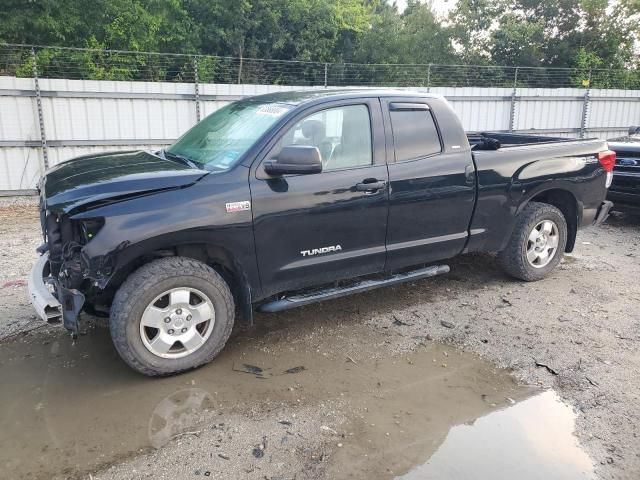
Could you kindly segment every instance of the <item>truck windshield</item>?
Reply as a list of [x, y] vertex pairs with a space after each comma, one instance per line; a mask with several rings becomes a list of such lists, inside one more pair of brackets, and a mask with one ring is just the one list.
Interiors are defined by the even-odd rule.
[[167, 151], [177, 157], [181, 157], [195, 163], [198, 167], [213, 171], [225, 170], [233, 166], [242, 155], [259, 139], [274, 122], [293, 107], [286, 104], [257, 102], [249, 100], [232, 103], [216, 111], [197, 124], [176, 141]]

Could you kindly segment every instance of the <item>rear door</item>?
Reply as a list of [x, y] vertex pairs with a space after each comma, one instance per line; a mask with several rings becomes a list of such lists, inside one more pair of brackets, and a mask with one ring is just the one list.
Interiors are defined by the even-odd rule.
[[[462, 128], [448, 105], [440, 100], [405, 98], [384, 98], [382, 102], [384, 112], [388, 143], [392, 148], [389, 166], [390, 193], [387, 244], [387, 269], [395, 269], [450, 258], [461, 252], [467, 240], [469, 225], [475, 201], [475, 170], [467, 140], [461, 142], [459, 133], [463, 133]], [[454, 120], [453, 124], [447, 125], [438, 121], [438, 112], [445, 118]], [[443, 128], [454, 128], [456, 133], [450, 140]]]
[[[252, 175], [250, 182], [258, 263], [265, 296], [282, 291], [291, 290], [384, 270], [388, 204], [388, 175], [385, 160], [385, 137], [380, 103], [378, 98], [363, 98], [326, 104], [308, 109], [290, 121], [274, 139]], [[315, 145], [320, 151], [323, 162], [323, 173], [271, 177], [264, 172], [262, 161], [276, 157], [283, 145]]]

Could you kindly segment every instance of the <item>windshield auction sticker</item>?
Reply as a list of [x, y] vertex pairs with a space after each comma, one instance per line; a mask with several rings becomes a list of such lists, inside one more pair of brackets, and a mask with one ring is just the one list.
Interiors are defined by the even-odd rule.
[[276, 105], [263, 105], [257, 110], [256, 114], [275, 116], [279, 117], [288, 111], [288, 109], [284, 107]]

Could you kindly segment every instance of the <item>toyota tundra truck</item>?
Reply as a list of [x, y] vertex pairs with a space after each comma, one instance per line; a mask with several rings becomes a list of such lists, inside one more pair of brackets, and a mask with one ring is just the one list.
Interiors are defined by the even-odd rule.
[[225, 105], [197, 124], [167, 149], [156, 151], [130, 151], [78, 157], [50, 168], [39, 182], [41, 224], [44, 242], [28, 282], [32, 305], [43, 320], [62, 323], [73, 335], [78, 333], [80, 311], [109, 317], [109, 330], [118, 353], [129, 366], [147, 376], [175, 374], [210, 362], [223, 349], [235, 322], [251, 326], [254, 311], [274, 312], [363, 291], [447, 273], [446, 260], [466, 252], [496, 252], [497, 261], [510, 276], [523, 281], [538, 281], [549, 275], [566, 253], [574, 249], [577, 229], [604, 221], [612, 204], [605, 200], [616, 156], [601, 139], [578, 140], [489, 132], [467, 134], [446, 99], [432, 94], [384, 90], [317, 90], [260, 95]]

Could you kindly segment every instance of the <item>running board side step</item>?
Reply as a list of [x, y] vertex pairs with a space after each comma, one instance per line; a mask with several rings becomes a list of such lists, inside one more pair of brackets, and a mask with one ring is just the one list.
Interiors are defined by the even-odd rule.
[[260, 312], [272, 313], [326, 300], [333, 299], [378, 288], [431, 277], [447, 273], [451, 270], [448, 265], [437, 265], [394, 275], [385, 279], [377, 280], [364, 280], [354, 285], [342, 288], [330, 288], [316, 293], [304, 295], [297, 295], [268, 302], [259, 306], [257, 310]]

